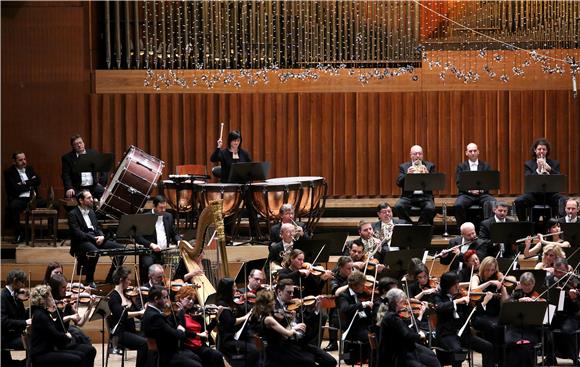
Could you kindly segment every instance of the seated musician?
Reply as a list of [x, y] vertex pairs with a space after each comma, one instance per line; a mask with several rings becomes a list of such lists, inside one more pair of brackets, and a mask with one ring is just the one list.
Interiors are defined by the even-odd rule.
[[303, 239], [310, 239], [310, 235], [305, 232], [305, 224], [301, 222], [294, 221], [294, 207], [290, 204], [283, 204], [280, 209], [281, 218], [280, 223], [275, 224], [271, 227], [270, 232], [270, 241], [274, 243], [282, 241], [281, 234], [281, 226], [287, 223], [295, 226], [295, 231], [294, 240]]
[[30, 296], [32, 311], [32, 317], [30, 331], [29, 348], [29, 355], [34, 366], [67, 366], [90, 367], [94, 366], [94, 361], [96, 354], [96, 350], [92, 345], [71, 343], [73, 337], [70, 333], [63, 331], [62, 324], [60, 319], [54, 320], [51, 315], [56, 309], [55, 300], [52, 298], [50, 286], [44, 285], [39, 285], [31, 290]]
[[391, 207], [385, 202], [377, 205], [377, 214], [379, 221], [375, 222], [372, 226], [373, 231], [376, 236], [381, 242], [382, 247], [381, 252], [386, 252], [395, 250], [399, 250], [396, 247], [392, 248], [390, 247], [394, 226], [398, 224], [406, 224], [403, 220], [397, 218], [393, 218], [393, 212]]
[[[305, 366], [311, 366], [332, 367], [336, 366], [336, 359], [318, 347], [303, 342], [303, 336], [307, 328], [305, 322], [295, 323], [295, 315], [281, 309], [275, 310], [275, 298], [271, 291], [260, 291], [256, 300], [252, 321], [254, 330], [264, 339], [268, 342], [266, 353], [267, 366], [282, 366], [286, 367]], [[276, 287], [278, 302], [284, 302], [293, 295], [294, 286], [290, 280], [282, 280]]]
[[[201, 360], [203, 367], [224, 367], [224, 358], [221, 352], [209, 347], [207, 343], [209, 333], [214, 329], [217, 324], [217, 318], [221, 312], [222, 308], [217, 306], [211, 310], [215, 311], [215, 316], [209, 324], [205, 327], [204, 314], [203, 309], [199, 307], [196, 289], [190, 286], [182, 286], [175, 296], [176, 303], [180, 309], [177, 315], [178, 324], [183, 326], [187, 336], [183, 343], [183, 347], [193, 351]], [[205, 309], [208, 313], [210, 309], [206, 306]]]
[[[223, 278], [218, 283], [216, 295], [216, 304], [222, 307], [222, 311], [219, 315], [218, 320], [218, 339], [217, 343], [219, 350], [233, 367], [252, 367], [257, 366], [260, 355], [253, 337], [250, 328], [247, 324], [247, 320], [251, 313], [244, 313], [243, 307], [237, 308], [234, 302], [235, 284], [233, 278]], [[237, 339], [236, 333], [241, 333]], [[243, 328], [241, 332], [239, 328]]]
[[141, 285], [144, 287], [150, 289], [154, 286], [164, 286], [164, 282], [165, 276], [163, 267], [159, 264], [153, 264], [149, 266], [147, 273], [148, 275], [148, 280]]
[[[255, 297], [258, 291], [264, 289], [263, 285], [265, 281], [264, 273], [259, 269], [252, 269], [249, 274], [246, 287], [239, 289], [239, 292], [244, 296], [244, 301], [248, 301], [250, 299]], [[252, 301], [245, 303], [254, 303]], [[248, 305], [250, 308], [254, 306]]]
[[72, 150], [61, 157], [62, 168], [61, 174], [66, 198], [74, 198], [80, 191], [85, 190], [90, 192], [92, 197], [99, 200], [105, 191], [104, 187], [107, 185], [107, 172], [74, 172], [74, 167], [79, 156], [85, 154], [93, 154], [97, 152], [91, 149], [86, 149], [83, 139], [79, 134], [75, 134], [70, 139]]
[[[560, 165], [559, 161], [548, 158], [551, 150], [551, 146], [548, 140], [542, 138], [535, 140], [531, 148], [531, 159], [524, 163], [524, 176], [537, 175], [560, 175]], [[519, 220], [524, 222], [527, 218], [526, 211], [535, 205], [546, 203], [551, 206], [553, 215], [563, 216], [565, 214], [559, 210], [564, 207], [566, 197], [558, 193], [550, 193], [535, 192], [531, 193], [526, 193], [516, 198], [514, 202]]]
[[[473, 205], [477, 205], [484, 207], [486, 203], [490, 203], [496, 200], [490, 195], [488, 191], [476, 190], [470, 190], [468, 191], [460, 191], [458, 196], [454, 204], [454, 213], [458, 225], [464, 224], [467, 220], [467, 209]], [[487, 163], [478, 159], [479, 155], [479, 151], [478, 146], [474, 143], [469, 143], [466, 147], [465, 155], [468, 159], [457, 166], [456, 171], [456, 183], [459, 189], [459, 180], [462, 172], [477, 171], [491, 171], [491, 166]]]
[[425, 265], [421, 264], [415, 271], [415, 281], [409, 284], [409, 296], [417, 300], [429, 302], [432, 302], [432, 297], [437, 290], [437, 285], [434, 279], [430, 279], [429, 271]]
[[[468, 296], [459, 297], [459, 281], [456, 273], [452, 272], [447, 272], [442, 275], [440, 281], [440, 288], [439, 292], [435, 294], [434, 299], [437, 316], [437, 320], [435, 345], [439, 346], [451, 353], [460, 352], [462, 348], [469, 348], [482, 354], [482, 367], [494, 367], [493, 344], [490, 342], [471, 333], [471, 329], [465, 326], [470, 310], [468, 306], [470, 299]], [[455, 367], [461, 366], [461, 362], [457, 362], [451, 365]], [[463, 331], [459, 336], [458, 333], [463, 327]]]
[[509, 297], [505, 285], [502, 280], [504, 276], [498, 269], [498, 263], [496, 259], [488, 256], [482, 260], [478, 273], [473, 275], [471, 282], [471, 292], [480, 293], [485, 292], [485, 296], [480, 296], [482, 302], [478, 304], [477, 309], [473, 315], [472, 324], [475, 329], [482, 332], [482, 336], [496, 346], [502, 345], [503, 339], [503, 328], [499, 323], [499, 316], [502, 302], [506, 301]]
[[55, 261], [48, 263], [43, 280], [42, 284], [48, 284], [48, 283], [53, 276], [58, 275], [63, 275], [63, 265]]
[[111, 312], [108, 325], [112, 334], [118, 337], [118, 343], [130, 350], [137, 350], [136, 367], [145, 366], [147, 354], [147, 339], [137, 333], [135, 325], [135, 318], [140, 318], [145, 314], [145, 309], [138, 306], [146, 301], [141, 302], [143, 295], [135, 292], [131, 296], [127, 291], [131, 283], [129, 279], [130, 271], [122, 266], [117, 268], [113, 275], [113, 280], [115, 287], [109, 295], [108, 305]]
[[462, 283], [467, 283], [467, 287], [471, 281], [472, 274], [478, 274], [480, 263], [479, 257], [476, 250], [471, 249], [467, 251], [463, 255], [463, 259], [464, 261], [462, 269], [458, 273], [459, 281]]
[[[524, 256], [531, 257], [537, 255], [541, 252], [543, 246], [550, 244], [554, 245], [555, 244], [559, 245], [562, 248], [570, 248], [570, 243], [564, 240], [560, 233], [561, 230], [559, 221], [551, 217], [546, 224], [549, 234], [545, 236], [539, 232], [535, 238], [536, 242], [532, 248], [532, 238], [530, 237], [526, 238], [525, 243], [524, 252]], [[545, 238], [551, 238], [549, 240]]]
[[464, 260], [464, 255], [468, 250], [472, 249], [476, 251], [479, 258], [483, 258], [487, 256], [487, 247], [485, 243], [482, 239], [478, 239], [474, 224], [470, 222], [465, 222], [460, 227], [460, 231], [461, 235], [453, 238], [449, 240], [449, 249], [453, 249], [441, 254], [440, 263], [444, 265], [450, 265], [449, 270], [458, 272], [462, 269]]
[[579, 281], [578, 276], [569, 271], [569, 265], [566, 259], [562, 258], [557, 258], [554, 264], [554, 274], [548, 273], [546, 279], [546, 283], [548, 287], [553, 286], [558, 287], [564, 291], [564, 301], [562, 310], [557, 310], [552, 320], [551, 326], [551, 330], [559, 329], [564, 333], [554, 334], [554, 343], [557, 356], [562, 358], [571, 359], [575, 364], [580, 365], [580, 359], [575, 350], [575, 342], [574, 337], [578, 338], [578, 334], [572, 334], [579, 329], [580, 325], [577, 316], [580, 311], [580, 292], [578, 289]]
[[182, 239], [176, 231], [173, 216], [166, 211], [167, 207], [167, 199], [163, 196], [159, 195], [153, 198], [153, 206], [152, 213], [158, 217], [155, 225], [155, 229], [152, 235], [148, 236], [137, 235], [135, 239], [136, 243], [150, 249], [152, 253], [145, 255], [140, 255], [140, 266], [141, 282], [147, 282], [147, 270], [153, 263], [162, 264], [161, 251], [166, 249], [172, 245], [175, 245]]
[[[57, 305], [55, 312], [59, 313], [59, 317], [64, 321], [62, 325], [57, 324], [57, 327], [62, 330], [61, 326], [65, 327], [63, 331], [71, 333], [74, 343], [79, 344], [85, 344], [92, 345], [88, 336], [80, 329], [88, 320], [94, 305], [94, 301], [90, 300], [88, 307], [85, 311], [82, 316], [79, 313], [79, 304], [74, 297], [66, 297], [68, 283], [67, 282], [63, 275], [56, 274], [49, 280], [48, 284], [51, 288], [51, 294]], [[74, 296], [79, 297], [80, 293]], [[70, 325], [72, 320], [73, 325]]]
[[421, 212], [418, 224], [433, 224], [433, 219], [435, 215], [435, 206], [432, 191], [404, 191], [405, 178], [409, 174], [422, 174], [433, 173], [436, 171], [434, 163], [423, 160], [423, 151], [422, 147], [418, 145], [413, 145], [410, 150], [410, 161], [403, 163], [399, 166], [399, 175], [396, 182], [399, 187], [403, 190], [401, 197], [397, 202], [395, 206], [395, 210], [399, 217], [409, 223], [413, 223], [410, 217], [410, 211], [412, 206], [420, 207]]
[[[340, 294], [337, 300], [337, 307], [339, 311], [343, 333], [352, 325], [345, 339], [352, 342], [357, 342], [368, 343], [368, 329], [372, 322], [372, 311], [373, 303], [370, 299], [370, 295], [365, 293], [365, 275], [360, 272], [353, 272], [348, 278], [348, 290]], [[349, 353], [349, 357], [344, 359], [348, 363], [351, 361], [365, 361], [368, 357], [368, 348], [363, 348], [362, 353], [357, 345], [350, 343], [345, 347], [345, 351]]]
[[[337, 297], [344, 291], [348, 290], [348, 276], [353, 272], [353, 260], [348, 256], [341, 256], [338, 260], [335, 268], [333, 271], [333, 277], [330, 281], [330, 294]], [[333, 351], [338, 350], [337, 338], [339, 325], [338, 314], [336, 307], [331, 309], [328, 316], [329, 320], [329, 324], [333, 329], [329, 329], [329, 345], [323, 350], [328, 351]]]
[[28, 314], [25, 309], [24, 304], [19, 295], [26, 291], [25, 287], [28, 282], [28, 277], [25, 272], [19, 269], [13, 269], [8, 274], [5, 287], [2, 289], [1, 296], [0, 309], [2, 336], [1, 341], [2, 349], [1, 364], [5, 366], [10, 365], [20, 365], [24, 366], [26, 361], [13, 361], [9, 349], [20, 350], [24, 350], [24, 347], [21, 336], [25, 329], [31, 322]]
[[[111, 240], [106, 240], [104, 235], [99, 226], [96, 215], [93, 209], [93, 198], [91, 193], [86, 190], [81, 190], [77, 195], [78, 206], [71, 210], [68, 215], [68, 222], [71, 240], [71, 245], [70, 254], [78, 258], [86, 258], [85, 272], [87, 285], [92, 288], [96, 288], [94, 280], [94, 274], [98, 260], [99, 255], [87, 257], [87, 252], [96, 252], [101, 249], [113, 249], [122, 248], [123, 246]], [[112, 273], [116, 267], [122, 265], [123, 259], [120, 255], [114, 258], [106, 280], [107, 283], [111, 283]]]
[[384, 366], [403, 367], [411, 366], [416, 367], [436, 367], [441, 365], [433, 352], [425, 346], [420, 344], [426, 337], [424, 332], [415, 328], [410, 328], [408, 320], [403, 320], [403, 318], [408, 319], [410, 314], [409, 305], [409, 301], [405, 293], [400, 289], [395, 288], [388, 291], [386, 297], [388, 306], [388, 310], [380, 321], [380, 334], [379, 361], [378, 365]]
[[358, 229], [359, 237], [351, 241], [347, 242], [347, 248], [349, 248], [350, 244], [355, 243], [363, 247], [366, 253], [372, 253], [380, 256], [381, 252], [380, 241], [375, 236], [372, 223], [364, 220], [359, 221]]
[[294, 239], [295, 233], [295, 226], [288, 223], [283, 223], [280, 230], [281, 241], [271, 244], [269, 248], [269, 253], [266, 266], [267, 267], [266, 271], [273, 273], [280, 270], [284, 254], [289, 253], [293, 248]]
[[384, 269], [382, 262], [384, 254], [381, 251], [379, 240], [373, 237], [374, 231], [373, 233], [371, 222], [361, 221], [359, 224], [359, 238], [349, 241], [345, 245], [345, 251], [344, 255], [348, 255], [352, 258], [354, 267], [359, 270], [362, 271], [369, 268], [368, 261], [373, 261], [378, 267], [377, 271], [381, 273]]
[[561, 223], [576, 223], [580, 222], [578, 218], [578, 212], [580, 208], [580, 203], [577, 199], [569, 198], [566, 202], [565, 207], [565, 211], [566, 215], [565, 216], [560, 218], [559, 221]]
[[[514, 255], [510, 244], [496, 244], [492, 242], [491, 235], [491, 228], [493, 223], [513, 222], [512, 219], [507, 217], [509, 207], [507, 203], [503, 202], [497, 202], [494, 211], [494, 216], [484, 220], [480, 223], [479, 238], [482, 240], [486, 247], [487, 252], [486, 256], [491, 256], [495, 257], [500, 252], [502, 252], [502, 257], [507, 257]], [[481, 261], [484, 258], [480, 258]]]
[[185, 329], [181, 324], [176, 327], [164, 316], [163, 310], [168, 306], [170, 307], [167, 290], [162, 287], [155, 286], [150, 289], [148, 297], [148, 302], [142, 320], [141, 327], [144, 334], [147, 338], [155, 341], [158, 350], [159, 366], [166, 366], [201, 367], [201, 363], [197, 362], [198, 357], [192, 351], [179, 349], [179, 343], [186, 339]]
[[543, 269], [552, 274], [553, 270], [555, 261], [558, 258], [564, 258], [566, 257], [565, 253], [560, 246], [561, 245], [555, 244], [549, 244], [544, 246], [543, 251], [542, 258], [540, 262], [536, 264], [535, 269]]
[[289, 254], [282, 264], [283, 268], [278, 273], [278, 279], [291, 279], [295, 285], [304, 287], [303, 296], [308, 296], [312, 295], [317, 296], [319, 295], [326, 281], [333, 277], [332, 271], [324, 270], [321, 275], [317, 276], [313, 274], [311, 269], [304, 267], [304, 252], [298, 249], [294, 249]]

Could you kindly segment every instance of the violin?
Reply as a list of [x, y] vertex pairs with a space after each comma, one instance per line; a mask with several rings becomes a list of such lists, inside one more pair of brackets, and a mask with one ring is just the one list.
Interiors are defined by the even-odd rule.
[[238, 305], [242, 305], [246, 303], [254, 304], [256, 300], [256, 295], [254, 292], [250, 291], [243, 293], [237, 291], [234, 295], [234, 303]]
[[314, 266], [310, 263], [306, 262], [304, 262], [301, 269], [304, 269], [309, 270], [310, 274], [314, 275], [315, 276], [320, 276], [326, 272], [326, 270], [324, 267], [320, 266]]
[[379, 265], [379, 260], [378, 260], [375, 258], [369, 258], [368, 260], [367, 267], [367, 271], [369, 271], [374, 272], [377, 265]]
[[311, 306], [316, 304], [316, 297], [314, 296], [307, 296], [302, 299], [294, 299], [287, 305], [287, 309], [290, 311], [295, 311], [301, 307], [304, 306]]
[[66, 287], [67, 292], [78, 293], [80, 293], [84, 291], [85, 290], [85, 286], [81, 283], [77, 283], [79, 282], [75, 283], [71, 283], [67, 284], [67, 289]]

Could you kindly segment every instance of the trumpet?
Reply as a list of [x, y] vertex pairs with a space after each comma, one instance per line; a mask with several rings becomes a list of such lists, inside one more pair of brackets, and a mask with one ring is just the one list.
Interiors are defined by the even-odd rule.
[[293, 240], [296, 241], [304, 234], [302, 227], [300, 227], [292, 218], [291, 221], [294, 226], [295, 232], [295, 233], [293, 237]]
[[422, 161], [418, 159], [418, 160], [413, 161], [411, 168], [412, 173], [428, 173], [426, 166], [422, 163]]
[[541, 155], [537, 157], [537, 160], [538, 172], [543, 175], [549, 174], [549, 171], [548, 171], [550, 167], [547, 163], [545, 157], [542, 155]]

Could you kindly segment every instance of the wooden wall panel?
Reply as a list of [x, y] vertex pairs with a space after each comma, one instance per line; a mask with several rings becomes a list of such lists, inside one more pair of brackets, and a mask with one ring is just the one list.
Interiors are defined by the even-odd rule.
[[546, 136], [553, 144], [553, 156], [561, 161], [563, 172], [569, 176], [569, 186], [572, 193], [580, 192], [578, 176], [579, 160], [577, 149], [580, 102], [565, 91], [442, 91], [436, 92], [350, 93], [175, 94], [145, 95], [104, 94], [91, 96], [91, 146], [101, 150], [114, 152], [119, 162], [128, 145], [136, 145], [166, 162], [165, 176], [175, 171], [175, 165], [190, 163], [211, 165], [208, 158], [215, 148], [220, 121], [224, 121], [224, 141], [229, 130], [240, 129], [243, 136], [243, 145], [255, 159], [271, 161], [271, 177], [298, 176], [325, 176], [329, 183], [329, 191], [332, 196], [397, 196], [401, 192], [395, 183], [400, 162], [407, 160], [410, 146], [417, 143], [424, 147], [426, 159], [435, 162], [439, 171], [447, 173], [446, 188], [440, 195], [456, 194], [455, 167], [463, 159], [466, 143], [475, 142], [480, 146], [481, 158], [502, 172], [500, 195], [517, 195], [523, 188], [523, 163], [529, 156], [529, 148], [535, 137]]

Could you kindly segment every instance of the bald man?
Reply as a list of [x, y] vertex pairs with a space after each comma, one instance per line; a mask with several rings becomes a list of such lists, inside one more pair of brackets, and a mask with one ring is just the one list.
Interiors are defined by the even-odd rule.
[[[401, 197], [397, 202], [395, 206], [395, 210], [399, 217], [409, 223], [413, 223], [410, 217], [410, 210], [412, 206], [420, 207], [421, 211], [418, 224], [433, 224], [433, 219], [435, 215], [435, 206], [432, 191], [403, 191]], [[435, 164], [423, 160], [423, 151], [422, 147], [418, 145], [413, 145], [410, 150], [410, 156], [411, 160], [400, 165], [399, 168], [400, 173], [396, 182], [398, 186], [404, 189], [405, 178], [410, 174], [418, 174], [435, 173]]]
[[[473, 205], [477, 205], [484, 207], [491, 204], [496, 199], [487, 192], [489, 191], [477, 190], [471, 190], [467, 191], [459, 191], [459, 195], [456, 200], [454, 206], [454, 211], [457, 225], [460, 226], [467, 221], [467, 209]], [[490, 171], [491, 169], [490, 165], [485, 162], [478, 159], [479, 155], [479, 151], [478, 146], [474, 143], [469, 143], [466, 147], [465, 154], [468, 159], [457, 166], [456, 171], [456, 183], [459, 189], [459, 180], [461, 172], [476, 171]]]

